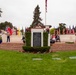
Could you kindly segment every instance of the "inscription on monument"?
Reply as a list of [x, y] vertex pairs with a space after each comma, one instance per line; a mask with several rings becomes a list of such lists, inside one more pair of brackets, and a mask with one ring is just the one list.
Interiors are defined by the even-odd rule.
[[36, 47], [40, 47], [41, 45], [41, 33], [40, 32], [37, 32], [33, 33], [33, 46]]

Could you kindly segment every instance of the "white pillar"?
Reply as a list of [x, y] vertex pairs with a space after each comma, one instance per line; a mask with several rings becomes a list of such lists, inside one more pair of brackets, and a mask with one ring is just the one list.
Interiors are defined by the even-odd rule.
[[31, 47], [33, 47], [33, 32], [31, 32]]
[[50, 32], [48, 35], [48, 46], [50, 46]]
[[43, 47], [43, 32], [41, 32], [41, 47]]

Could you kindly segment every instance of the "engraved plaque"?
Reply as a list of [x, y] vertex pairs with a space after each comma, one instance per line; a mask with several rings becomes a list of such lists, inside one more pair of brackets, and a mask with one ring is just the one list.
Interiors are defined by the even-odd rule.
[[36, 32], [34, 33], [33, 34], [33, 46], [36, 47], [41, 47], [41, 33], [37, 32]]

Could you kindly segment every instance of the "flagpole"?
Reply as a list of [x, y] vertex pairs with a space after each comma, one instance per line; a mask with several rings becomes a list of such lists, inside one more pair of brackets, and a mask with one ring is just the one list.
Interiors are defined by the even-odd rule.
[[46, 15], [47, 11], [47, 0], [45, 0], [45, 24], [46, 26], [47, 17], [47, 13]]
[[46, 24], [46, 5], [45, 7], [45, 26]]
[[45, 26], [46, 24], [46, 7], [47, 9], [46, 5], [47, 7], [46, 3], [47, 5], [46, 0], [45, 1]]

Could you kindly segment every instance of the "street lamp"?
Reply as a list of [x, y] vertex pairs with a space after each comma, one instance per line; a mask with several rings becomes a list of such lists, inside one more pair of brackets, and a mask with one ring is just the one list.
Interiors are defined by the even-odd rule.
[[0, 7], [0, 9], [0, 16], [1, 18], [1, 14], [2, 12]]

